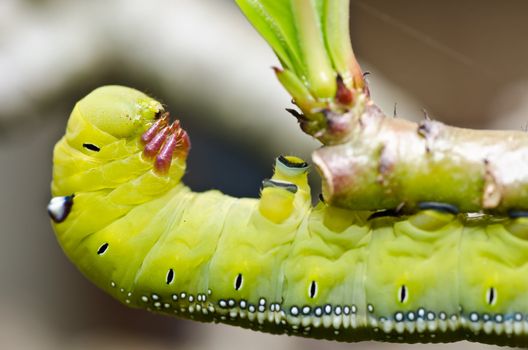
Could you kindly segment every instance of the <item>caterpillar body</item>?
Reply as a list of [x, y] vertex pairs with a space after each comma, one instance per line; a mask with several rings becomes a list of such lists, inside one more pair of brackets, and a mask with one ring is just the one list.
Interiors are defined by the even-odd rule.
[[194, 193], [180, 181], [184, 171], [190, 141], [178, 122], [170, 124], [161, 104], [138, 91], [120, 86], [107, 86], [95, 90], [76, 105], [70, 117], [65, 135], [55, 146], [52, 195], [48, 209], [57, 238], [65, 253], [89, 279], [120, 301], [130, 306], [201, 321], [215, 321], [273, 333], [282, 333], [352, 342], [366, 340], [401, 342], [447, 342], [465, 339], [485, 343], [526, 346], [528, 335], [528, 218], [460, 215], [451, 206], [435, 203], [423, 203], [419, 212], [409, 216], [391, 216], [389, 212], [353, 211], [332, 206], [321, 201], [313, 208], [307, 178], [307, 164], [298, 158], [290, 156], [277, 158], [273, 178], [264, 181], [260, 199], [234, 198], [215, 191]]

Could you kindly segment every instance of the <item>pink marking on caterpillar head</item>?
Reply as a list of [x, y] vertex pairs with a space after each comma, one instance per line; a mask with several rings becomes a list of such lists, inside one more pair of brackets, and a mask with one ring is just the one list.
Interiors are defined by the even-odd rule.
[[155, 134], [151, 140], [146, 144], [144, 148], [143, 155], [148, 158], [153, 158], [159, 151], [165, 141], [170, 130], [170, 127], [166, 126], [165, 126]]
[[170, 126], [169, 134], [156, 158], [154, 166], [156, 171], [162, 174], [166, 174], [170, 168], [171, 163], [173, 154], [178, 142], [178, 137], [179, 123], [175, 122]]
[[161, 129], [168, 125], [169, 114], [170, 113], [166, 112], [162, 114], [162, 115], [158, 120], [154, 122], [150, 128], [142, 134], [141, 141], [145, 144], [149, 143], [159, 131]]
[[181, 131], [179, 139], [178, 150], [178, 154], [186, 158], [191, 147], [191, 144], [190, 139], [186, 131], [182, 129], [180, 129]]
[[169, 132], [164, 144], [156, 158], [154, 166], [156, 172], [160, 174], [165, 174], [169, 171], [175, 151], [177, 156], [186, 159], [190, 146], [190, 141], [186, 132], [180, 126], [179, 120], [176, 120], [169, 128]]

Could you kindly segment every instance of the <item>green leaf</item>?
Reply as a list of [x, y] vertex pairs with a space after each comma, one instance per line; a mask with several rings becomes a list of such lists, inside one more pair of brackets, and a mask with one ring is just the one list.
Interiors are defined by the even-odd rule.
[[321, 98], [334, 98], [336, 90], [336, 75], [325, 47], [321, 20], [323, 16], [323, 5], [322, 1], [318, 1], [319, 7], [311, 0], [290, 0], [294, 21], [297, 31], [301, 54], [306, 64], [308, 77], [309, 88], [316, 97]]
[[299, 44], [297, 40], [297, 32], [293, 18], [290, 0], [283, 1], [271, 0], [236, 0], [237, 4], [249, 20], [257, 30], [265, 39], [275, 52], [278, 57], [285, 68], [292, 70], [300, 78], [304, 80], [306, 79], [304, 64], [301, 59], [301, 54]]
[[356, 95], [367, 93], [362, 74], [353, 52], [349, 32], [349, 0], [236, 0], [236, 2], [249, 20], [274, 50], [283, 66], [283, 70], [276, 70], [278, 79], [288, 91], [306, 118], [317, 125], [309, 130], [315, 130], [318, 136], [327, 129], [326, 120], [320, 116], [322, 109], [340, 114], [353, 107]]
[[353, 52], [349, 30], [349, 0], [341, 0], [337, 1], [327, 0], [319, 0], [325, 2], [324, 15], [323, 19], [325, 43], [336, 71], [341, 75], [346, 86], [350, 88], [354, 87], [359, 88], [363, 88], [363, 75], [358, 63]]

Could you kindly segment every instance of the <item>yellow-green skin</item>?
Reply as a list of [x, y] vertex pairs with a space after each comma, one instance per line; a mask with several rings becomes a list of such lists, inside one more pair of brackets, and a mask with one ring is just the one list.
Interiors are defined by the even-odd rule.
[[[122, 302], [131, 306], [202, 321], [218, 321], [273, 333], [284, 333], [346, 341], [374, 340], [401, 342], [442, 342], [466, 339], [485, 343], [527, 345], [528, 328], [528, 223], [525, 218], [515, 219], [486, 217], [476, 218], [427, 210], [408, 217], [385, 217], [368, 220], [370, 212], [354, 212], [320, 203], [313, 208], [305, 170], [277, 163], [273, 179], [296, 184], [295, 194], [281, 187], [264, 187], [260, 199], [234, 198], [215, 191], [195, 193], [180, 182], [185, 169], [185, 159], [174, 158], [168, 175], [160, 175], [153, 171], [153, 161], [142, 157], [143, 146], [139, 139], [162, 109], [162, 104], [135, 90], [115, 85], [97, 89], [78, 103], [71, 114], [65, 136], [55, 146], [52, 196], [74, 195], [71, 211], [62, 223], [52, 222], [59, 242], [67, 255], [90, 280]], [[84, 142], [100, 147], [99, 153], [83, 148]]]

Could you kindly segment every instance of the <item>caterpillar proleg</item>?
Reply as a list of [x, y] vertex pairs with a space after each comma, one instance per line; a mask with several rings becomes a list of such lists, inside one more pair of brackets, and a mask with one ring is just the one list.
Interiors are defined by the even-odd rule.
[[277, 157], [273, 177], [264, 181], [259, 199], [234, 198], [213, 190], [195, 194], [181, 182], [190, 142], [179, 122], [170, 123], [168, 115], [160, 103], [138, 91], [121, 86], [108, 86], [97, 89], [77, 103], [70, 117], [65, 136], [54, 146], [52, 196], [48, 209], [57, 238], [65, 253], [84, 275], [115, 298], [129, 306], [201, 321], [215, 321], [273, 333], [282, 333], [352, 342], [366, 340], [401, 342], [444, 342], [466, 340], [496, 344], [527, 345], [528, 325], [528, 263], [528, 218], [522, 215], [507, 217], [460, 215], [446, 206], [428, 204], [415, 214], [402, 216], [395, 212], [376, 215], [369, 211], [351, 211], [320, 202], [313, 208], [307, 178], [308, 165], [302, 160], [292, 156]]

